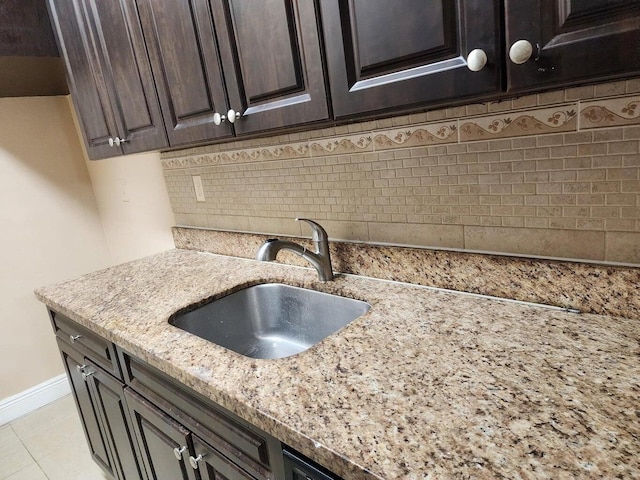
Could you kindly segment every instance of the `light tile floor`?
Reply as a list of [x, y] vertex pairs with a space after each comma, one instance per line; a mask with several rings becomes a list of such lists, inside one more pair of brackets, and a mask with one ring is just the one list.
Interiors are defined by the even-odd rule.
[[103, 480], [108, 479], [91, 458], [73, 398], [68, 395], [56, 401], [10, 423], [0, 427], [0, 480]]

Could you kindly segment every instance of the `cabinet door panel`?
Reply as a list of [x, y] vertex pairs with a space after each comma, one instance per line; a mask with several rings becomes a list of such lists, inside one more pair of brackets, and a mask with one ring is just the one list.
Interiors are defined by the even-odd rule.
[[130, 427], [126, 405], [124, 401], [124, 385], [103, 371], [98, 367], [87, 360], [87, 371], [94, 372], [90, 377], [94, 394], [94, 404], [101, 417], [105, 432], [113, 457], [119, 480], [143, 480], [145, 477], [138, 462], [136, 454], [137, 450], [134, 434]]
[[213, 123], [213, 116], [217, 111], [224, 116], [228, 109], [222, 73], [209, 6], [207, 0], [184, 0], [169, 2], [162, 0], [138, 0], [141, 19], [158, 91], [170, 144], [175, 146], [234, 135], [230, 123], [224, 123], [218, 126]]
[[89, 55], [90, 47], [89, 40], [85, 32], [81, 27], [81, 14], [77, 4], [67, 0], [49, 0], [49, 9], [51, 20], [54, 26], [60, 52], [65, 64], [67, 79], [88, 155], [92, 158], [103, 158], [119, 153], [108, 145], [108, 139], [117, 136], [115, 132], [115, 121], [108, 97], [104, 91], [100, 91], [97, 81], [97, 73], [95, 65]]
[[259, 2], [251, 0], [210, 0], [220, 41], [220, 50], [231, 109], [243, 112], [243, 117], [235, 122], [235, 131], [239, 134], [311, 122], [328, 118], [329, 114], [326, 96], [315, 2], [311, 0], [266, 0]]
[[367, 0], [353, 0], [349, 6], [348, 24], [342, 27], [351, 34], [346, 40], [351, 42], [352, 57], [348, 59], [357, 81], [377, 75], [381, 75], [421, 65], [426, 58], [442, 59], [456, 54], [455, 38], [457, 29], [455, 23], [456, 11], [454, 2], [410, 0], [399, 0], [392, 2], [383, 2]]
[[[435, 104], [498, 91], [501, 87], [499, 2], [488, 0], [474, 0], [440, 1], [402, 0], [391, 2], [384, 0], [321, 0], [323, 24], [334, 115], [338, 118], [378, 111], [415, 108], [420, 105]], [[484, 50], [488, 58], [488, 64], [478, 73], [468, 69], [466, 59], [469, 52], [478, 48]]]
[[85, 365], [83, 356], [60, 339], [56, 339], [71, 386], [73, 395], [76, 403], [91, 454], [94, 460], [99, 466], [116, 478], [116, 472], [112, 463], [108, 450], [106, 437], [99, 423], [99, 416], [92, 401], [88, 383], [83, 378], [77, 367]]
[[256, 478], [245, 471], [216, 450], [208, 445], [197, 437], [194, 437], [193, 441], [195, 453], [195, 458], [202, 458], [198, 464], [198, 468], [202, 480], [256, 480]]
[[603, 79], [640, 73], [640, 21], [640, 2], [635, 0], [506, 0], [506, 37], [508, 49], [516, 40], [525, 39], [535, 47], [532, 58], [524, 64], [517, 65], [507, 60], [508, 90], [525, 90], [547, 85], [571, 84], [590, 79]]
[[[280, 94], [295, 93], [303, 90], [300, 53], [296, 45], [297, 33], [295, 29], [293, 3], [280, 0], [267, 0], [260, 12], [262, 28], [257, 30], [254, 19], [255, 0], [234, 0], [230, 5], [233, 24], [234, 38], [236, 42], [245, 93], [250, 103], [258, 102], [262, 99], [277, 98]], [[263, 59], [271, 57], [277, 51], [277, 61], [265, 63]]]
[[93, 52], [102, 69], [102, 78], [115, 111], [115, 118], [119, 137], [127, 140], [123, 149], [125, 153], [131, 153], [165, 147], [167, 143], [159, 104], [136, 9], [132, 0], [111, 1], [87, 0], [81, 0], [86, 23], [92, 35]]
[[[149, 480], [163, 480], [167, 479], [178, 480], [195, 480], [195, 475], [192, 468], [188, 465], [187, 460], [192, 451], [190, 435], [189, 431], [156, 408], [141, 396], [127, 388], [125, 392], [126, 401], [129, 409]], [[179, 460], [175, 457], [174, 448], [180, 449], [187, 446]]]

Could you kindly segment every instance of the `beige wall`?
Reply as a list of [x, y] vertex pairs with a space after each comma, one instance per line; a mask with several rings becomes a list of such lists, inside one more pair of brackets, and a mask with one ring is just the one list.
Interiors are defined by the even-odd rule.
[[[182, 225], [276, 234], [308, 235], [308, 230], [291, 220], [298, 215], [320, 220], [334, 239], [572, 259], [640, 264], [640, 79], [624, 81], [552, 91], [499, 102], [475, 104], [267, 138], [241, 141], [163, 154], [165, 176], [177, 222]], [[196, 201], [192, 177], [201, 176], [206, 202]]]
[[62, 366], [45, 307], [34, 298], [33, 289], [38, 286], [67, 279], [109, 265], [110, 259], [87, 169], [65, 97], [0, 98], [0, 254], [2, 267], [0, 271], [0, 324], [3, 334], [0, 338], [0, 399], [17, 393], [62, 373]]
[[167, 193], [158, 152], [148, 153], [88, 162], [88, 167], [107, 243], [113, 262], [117, 264], [173, 248], [171, 228], [175, 223]]
[[1, 260], [0, 281], [0, 326], [4, 333], [0, 338], [0, 400], [23, 391], [60, 374], [63, 370], [45, 307], [34, 298], [33, 288], [75, 277], [103, 267], [162, 251], [174, 247], [170, 229], [174, 222], [157, 153], [129, 156], [92, 162], [87, 161], [76, 130], [68, 97], [0, 98], [0, 256]]

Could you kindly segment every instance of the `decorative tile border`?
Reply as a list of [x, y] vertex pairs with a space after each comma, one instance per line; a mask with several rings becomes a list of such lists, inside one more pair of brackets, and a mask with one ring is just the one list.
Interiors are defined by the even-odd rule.
[[374, 132], [373, 142], [376, 151], [380, 151], [398, 148], [416, 147], [458, 142], [458, 134], [457, 121], [443, 123], [423, 124], [378, 132]]
[[162, 160], [162, 164], [165, 169], [175, 169], [221, 165], [239, 164], [244, 163], [277, 160], [282, 160], [304, 158], [309, 158], [310, 154], [308, 141], [287, 144], [261, 147], [258, 148], [234, 150], [225, 152], [197, 155], [167, 159]]
[[373, 151], [372, 137], [371, 134], [358, 134], [360, 135], [343, 136], [312, 140], [310, 143], [311, 157], [317, 157], [330, 155], [347, 154], [351, 154], [369, 152]]
[[640, 96], [633, 97], [627, 97], [608, 99], [604, 99], [592, 102], [581, 102], [580, 107], [580, 130], [586, 129], [621, 126], [640, 124]]
[[460, 125], [460, 141], [462, 142], [546, 134], [577, 131], [577, 115], [578, 107], [577, 103], [573, 103], [550, 108], [524, 111], [489, 115], [466, 120]]

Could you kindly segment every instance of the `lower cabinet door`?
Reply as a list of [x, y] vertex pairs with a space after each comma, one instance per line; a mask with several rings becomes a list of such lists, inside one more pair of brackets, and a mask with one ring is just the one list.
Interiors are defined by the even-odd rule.
[[117, 478], [115, 469], [109, 453], [107, 437], [99, 421], [99, 417], [91, 398], [90, 384], [86, 380], [84, 370], [87, 366], [83, 355], [57, 337], [57, 342], [70, 383], [73, 395], [76, 403], [91, 455], [97, 464], [114, 478]]
[[176, 422], [128, 387], [125, 391], [125, 397], [131, 416], [134, 430], [141, 450], [141, 454], [149, 480], [197, 480], [194, 469], [190, 466], [189, 461], [193, 448], [190, 432], [180, 424]]
[[197, 467], [202, 480], [258, 480], [247, 472], [201, 440], [197, 436], [193, 436], [193, 443], [196, 456], [191, 459], [192, 465]]
[[105, 435], [111, 451], [114, 465], [119, 480], [142, 480], [146, 478], [141, 465], [138, 460], [136, 440], [130, 426], [129, 415], [124, 398], [124, 384], [112, 377], [88, 360], [85, 370], [85, 376], [92, 383], [94, 405], [101, 418]]

